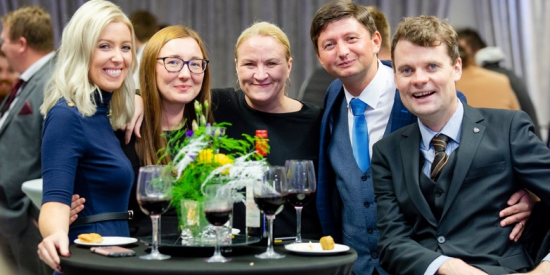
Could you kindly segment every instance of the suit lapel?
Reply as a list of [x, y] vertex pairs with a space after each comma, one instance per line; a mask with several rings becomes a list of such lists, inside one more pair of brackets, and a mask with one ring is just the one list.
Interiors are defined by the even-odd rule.
[[465, 104], [464, 105], [464, 115], [461, 128], [461, 142], [457, 151], [457, 157], [452, 180], [441, 217], [443, 218], [455, 199], [463, 183], [467, 173], [476, 154], [477, 149], [482, 139], [486, 127], [478, 123], [484, 119], [484, 118], [477, 110], [472, 108]]
[[0, 129], [0, 136], [8, 125], [19, 113], [32, 92], [40, 92], [44, 93], [44, 91], [35, 91], [37, 83], [41, 81], [48, 81], [42, 79], [49, 70], [53, 70], [53, 64], [55, 56], [49, 60], [24, 84], [15, 104], [12, 107], [2, 126]]
[[8, 125], [18, 114], [22, 108], [29, 96], [31, 92], [35, 90], [36, 82], [36, 80], [42, 78], [37, 76], [32, 78], [28, 82], [24, 84], [20, 93], [17, 97], [17, 100], [13, 105], [7, 116], [5, 121], [0, 129], [0, 133], [1, 135], [5, 128], [6, 129]]
[[412, 200], [416, 206], [416, 207], [428, 222], [433, 226], [437, 226], [436, 220], [429, 206], [424, 197], [420, 188], [420, 171], [419, 166], [420, 152], [419, 147], [421, 135], [417, 123], [402, 134], [404, 138], [402, 142], [400, 142], [400, 147], [403, 166], [403, 171], [405, 171], [405, 183]]

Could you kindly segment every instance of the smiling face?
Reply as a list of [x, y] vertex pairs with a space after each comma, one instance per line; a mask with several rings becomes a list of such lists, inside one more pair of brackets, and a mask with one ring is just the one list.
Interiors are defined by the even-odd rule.
[[112, 22], [104, 28], [97, 42], [90, 61], [89, 76], [90, 81], [101, 89], [105, 91], [111, 92], [121, 87], [127, 75], [132, 63], [132, 36], [129, 28], [125, 23], [119, 22]]
[[[166, 70], [162, 60], [157, 60], [156, 67], [157, 86], [161, 96], [163, 105], [181, 105], [182, 110], [184, 105], [190, 102], [196, 98], [200, 91], [203, 83], [204, 73], [198, 74], [190, 72], [187, 64], [178, 72], [170, 72]], [[178, 57], [186, 61], [193, 59], [205, 59], [198, 44], [193, 38], [188, 37], [169, 40], [161, 49], [158, 57]]]
[[367, 28], [356, 19], [352, 17], [348, 17], [340, 20], [334, 21], [328, 24], [324, 30], [320, 33], [318, 41], [318, 59], [326, 71], [330, 74], [340, 79], [344, 84], [354, 82], [362, 83], [365, 88], [376, 73], [377, 63], [377, 59], [376, 55], [379, 51], [381, 42], [380, 34], [376, 32], [371, 36]]
[[272, 37], [255, 35], [242, 42], [237, 50], [236, 68], [240, 86], [246, 96], [247, 103], [254, 109], [263, 109], [259, 106], [269, 106], [277, 103], [284, 97], [285, 83], [290, 74], [292, 65], [292, 58], [286, 61], [286, 50], [282, 44]]
[[450, 119], [457, 107], [457, 102], [455, 82], [459, 80], [462, 72], [461, 61], [459, 57], [453, 65], [445, 44], [429, 47], [422, 47], [405, 40], [401, 40], [397, 42], [394, 51], [395, 82], [400, 93], [401, 99], [406, 108], [419, 118], [427, 126], [436, 131], [440, 131], [437, 128], [444, 126], [446, 122]]

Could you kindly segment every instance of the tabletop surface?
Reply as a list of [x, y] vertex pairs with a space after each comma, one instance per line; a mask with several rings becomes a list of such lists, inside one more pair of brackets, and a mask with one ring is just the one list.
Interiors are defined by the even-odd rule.
[[233, 247], [231, 252], [223, 255], [232, 258], [232, 262], [224, 263], [207, 263], [203, 260], [213, 255], [213, 248], [199, 248], [161, 249], [161, 253], [173, 255], [171, 259], [160, 261], [143, 260], [138, 257], [149, 252], [148, 246], [138, 241], [138, 243], [125, 246], [136, 251], [136, 257], [111, 258], [91, 253], [89, 247], [74, 245], [70, 247], [71, 257], [63, 258], [61, 264], [64, 275], [111, 274], [161, 274], [206, 274], [294, 274], [305, 275], [310, 274], [320, 275], [349, 274], [357, 256], [356, 252], [352, 249], [346, 252], [330, 255], [311, 256], [298, 254], [288, 251], [281, 245], [274, 246], [276, 252], [286, 255], [284, 259], [266, 260], [255, 258], [254, 254], [259, 254], [265, 251], [267, 247], [257, 245], [253, 246]]

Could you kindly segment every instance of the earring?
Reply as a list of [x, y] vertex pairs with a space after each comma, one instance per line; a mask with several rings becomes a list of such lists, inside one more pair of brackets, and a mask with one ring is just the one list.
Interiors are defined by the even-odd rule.
[[291, 81], [290, 77], [288, 77], [286, 83], [285, 82], [285, 87], [289, 88], [290, 86], [291, 88]]

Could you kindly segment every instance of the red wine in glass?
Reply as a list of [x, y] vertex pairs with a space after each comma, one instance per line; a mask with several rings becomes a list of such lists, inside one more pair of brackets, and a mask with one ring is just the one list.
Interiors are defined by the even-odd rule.
[[287, 200], [292, 206], [297, 207], [301, 207], [305, 206], [310, 203], [313, 199], [315, 195], [315, 192], [292, 192], [291, 190], [287, 196]]
[[254, 200], [258, 206], [259, 209], [263, 211], [266, 215], [276, 215], [281, 212], [284, 206], [285, 198], [284, 196], [256, 196], [255, 195]]
[[206, 210], [204, 211], [205, 215], [206, 218], [209, 223], [215, 226], [220, 226], [224, 225], [227, 221], [229, 221], [231, 210], [232, 209], [213, 209], [211, 210]]
[[159, 215], [165, 213], [168, 209], [170, 205], [170, 199], [164, 198], [142, 198], [138, 200], [138, 202], [143, 212], [147, 215]]

